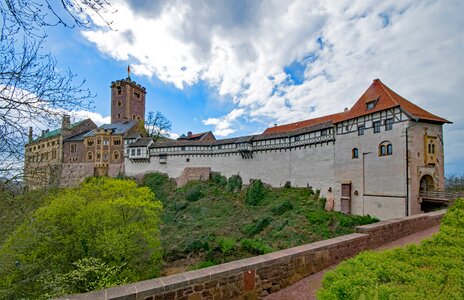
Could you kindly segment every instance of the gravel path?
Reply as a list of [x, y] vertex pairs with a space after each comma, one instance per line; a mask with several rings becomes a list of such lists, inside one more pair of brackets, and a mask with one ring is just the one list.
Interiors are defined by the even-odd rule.
[[[321, 286], [323, 275], [329, 270], [330, 270], [337, 266], [335, 265], [324, 270], [306, 277], [292, 285], [286, 288], [265, 297], [266, 300], [309, 300], [316, 299], [316, 292]], [[401, 238], [376, 249], [374, 250], [377, 251], [399, 247], [409, 244], [416, 244], [425, 239], [438, 232], [439, 228], [439, 225], [427, 229], [405, 237]]]

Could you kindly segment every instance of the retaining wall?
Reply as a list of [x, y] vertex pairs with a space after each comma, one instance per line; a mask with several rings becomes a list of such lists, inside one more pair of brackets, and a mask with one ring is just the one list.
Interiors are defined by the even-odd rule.
[[137, 300], [180, 299], [189, 300], [212, 299], [258, 299], [294, 283], [304, 277], [322, 270], [343, 260], [353, 256], [362, 251], [378, 247], [400, 238], [439, 224], [445, 211], [436, 212], [395, 219], [358, 227], [358, 233], [351, 234], [275, 252], [268, 254], [223, 264], [207, 268], [159, 278], [83, 294], [67, 296], [60, 299], [112, 299], [125, 300], [132, 299]]

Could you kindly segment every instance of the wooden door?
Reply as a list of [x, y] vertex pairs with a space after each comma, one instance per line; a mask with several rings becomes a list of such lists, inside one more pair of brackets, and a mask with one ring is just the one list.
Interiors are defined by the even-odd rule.
[[350, 214], [351, 212], [351, 183], [342, 183], [341, 192], [341, 212], [345, 213], [346, 214]]

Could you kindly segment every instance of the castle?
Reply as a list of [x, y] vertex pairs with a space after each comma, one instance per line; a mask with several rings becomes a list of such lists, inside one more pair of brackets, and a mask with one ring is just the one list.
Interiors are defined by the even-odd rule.
[[267, 128], [262, 134], [217, 140], [211, 132], [183, 135], [176, 141], [154, 142], [151, 138], [143, 137], [143, 123], [145, 112], [145, 89], [128, 78], [111, 83], [111, 123], [98, 127], [89, 119], [71, 125], [66, 116], [60, 129], [45, 133], [26, 145], [26, 174], [30, 174], [28, 184], [32, 186], [36, 183], [33, 174], [36, 169], [45, 170], [45, 175], [39, 176], [49, 184], [57, 181], [61, 185], [68, 185], [93, 175], [123, 175], [137, 177], [149, 172], [163, 172], [176, 179], [179, 186], [192, 179], [204, 179], [209, 177], [210, 172], [218, 172], [226, 176], [240, 175], [245, 184], [257, 178], [274, 187], [284, 186], [289, 183], [293, 186], [318, 188], [338, 212], [362, 215], [369, 214], [384, 219], [400, 217], [420, 213], [423, 209], [419, 192], [444, 190], [444, 177], [443, 124], [451, 122], [426, 111], [398, 95], [377, 78], [351, 108], [339, 113], [289, 124]]

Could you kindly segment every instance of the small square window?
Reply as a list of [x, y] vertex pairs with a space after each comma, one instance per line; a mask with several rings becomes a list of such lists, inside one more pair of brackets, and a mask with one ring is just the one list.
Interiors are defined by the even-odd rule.
[[365, 126], [358, 126], [358, 136], [364, 135], [364, 132]]

